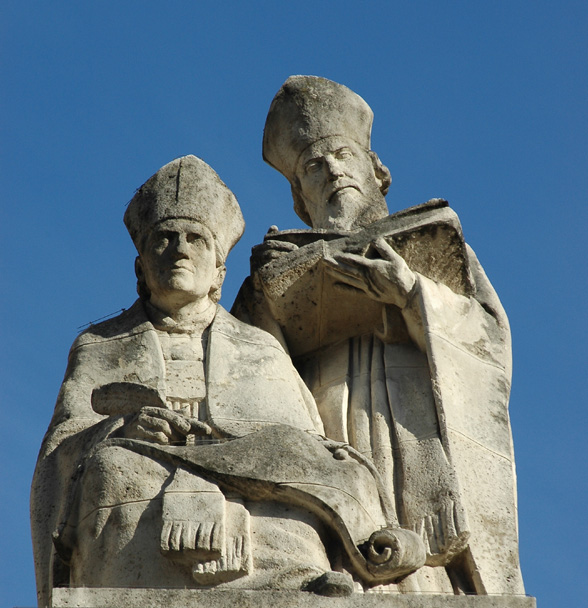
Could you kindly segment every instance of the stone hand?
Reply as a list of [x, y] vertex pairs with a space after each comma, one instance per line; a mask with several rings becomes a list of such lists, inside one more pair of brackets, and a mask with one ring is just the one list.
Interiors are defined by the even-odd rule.
[[378, 238], [371, 245], [368, 251], [368, 255], [376, 253], [379, 257], [366, 257], [362, 255], [347, 253], [335, 253], [325, 258], [327, 269], [334, 277], [348, 285], [364, 292], [371, 298], [384, 303], [405, 307], [416, 280], [415, 276], [401, 256], [382, 238]]
[[136, 414], [131, 418], [124, 428], [124, 435], [128, 438], [146, 440], [165, 445], [183, 442], [188, 434], [194, 431], [192, 421], [174, 411], [162, 408], [154, 407], [144, 407]]
[[298, 249], [298, 245], [286, 241], [272, 240], [270, 239], [252, 249], [251, 264], [253, 268], [260, 268], [283, 255]]

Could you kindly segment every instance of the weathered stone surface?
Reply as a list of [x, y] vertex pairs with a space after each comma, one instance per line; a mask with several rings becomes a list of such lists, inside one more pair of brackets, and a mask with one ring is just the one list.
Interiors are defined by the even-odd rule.
[[140, 298], [127, 312], [84, 331], [72, 346], [65, 378], [34, 474], [31, 504], [39, 605], [47, 605], [58, 587], [125, 588], [143, 587], [273, 589], [306, 590], [325, 595], [349, 595], [355, 586], [387, 584], [420, 568], [425, 562], [425, 548], [417, 533], [400, 528], [374, 464], [351, 447], [328, 439], [314, 401], [280, 344], [270, 334], [240, 322], [217, 305], [224, 276], [226, 255], [244, 229], [238, 202], [210, 167], [195, 157], [184, 157], [167, 164], [136, 193], [124, 217], [138, 251], [136, 270]]
[[[458, 218], [444, 200], [434, 200], [384, 218], [358, 231], [321, 231], [291, 230], [268, 233], [263, 244], [253, 248], [252, 264], [255, 276], [262, 286], [272, 316], [281, 325], [291, 356], [300, 357], [348, 338], [377, 330], [381, 333], [395, 330], [389, 325], [384, 329], [384, 316], [386, 304], [379, 299], [370, 299], [363, 291], [349, 288], [334, 271], [337, 265], [333, 257], [347, 253], [365, 256], [374, 240], [385, 237], [415, 271], [439, 283], [448, 284], [453, 291], [462, 295], [471, 295], [474, 289], [467, 252]], [[293, 247], [287, 256], [279, 255], [280, 247]]]
[[358, 594], [343, 598], [326, 598], [302, 592], [258, 591], [229, 591], [170, 589], [55, 589], [52, 608], [126, 608], [130, 606], [140, 606], [144, 608], [160, 608], [163, 604], [179, 608], [331, 608], [335, 607], [340, 608], [536, 608], [535, 598], [521, 596], [482, 596], [404, 595], [384, 593]]
[[135, 262], [139, 300], [121, 315], [86, 330], [75, 340], [53, 418], [41, 449], [32, 488], [31, 509], [39, 605], [65, 606], [311, 606], [460, 608], [533, 607], [535, 601], [524, 596], [518, 560], [514, 459], [507, 409], [511, 368], [510, 336], [507, 316], [471, 248], [465, 243], [458, 217], [441, 198], [388, 216], [385, 198], [391, 174], [370, 148], [372, 113], [365, 101], [345, 87], [318, 77], [297, 76], [287, 80], [271, 105], [264, 135], [264, 158], [290, 180], [296, 212], [312, 229], [280, 231], [274, 226], [253, 253], [251, 271], [230, 315], [218, 305], [227, 256], [245, 225], [235, 197], [207, 164], [193, 156], [174, 160], [148, 179], [131, 201], [123, 218], [139, 254]]
[[420, 534], [427, 551], [426, 565], [393, 588], [406, 593], [449, 592], [523, 594], [518, 554], [514, 460], [508, 413], [511, 370], [510, 330], [506, 314], [471, 248], [465, 243], [458, 218], [444, 200], [436, 199], [389, 216], [384, 197], [390, 183], [390, 173], [370, 148], [372, 113], [364, 100], [342, 85], [315, 76], [293, 76], [284, 83], [270, 106], [263, 139], [264, 159], [289, 179], [296, 213], [313, 229], [280, 231], [272, 226], [263, 243], [253, 249], [250, 278], [245, 281], [233, 309], [235, 315], [272, 333], [288, 350], [317, 403], [327, 437], [349, 444], [375, 463], [400, 524]]

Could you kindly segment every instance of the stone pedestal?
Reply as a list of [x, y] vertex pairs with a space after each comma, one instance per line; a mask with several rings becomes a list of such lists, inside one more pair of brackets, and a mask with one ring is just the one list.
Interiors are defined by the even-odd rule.
[[342, 598], [321, 597], [307, 592], [277, 591], [160, 589], [91, 588], [65, 588], [53, 590], [52, 608], [126, 608], [130, 607], [157, 608], [164, 606], [168, 608], [269, 608], [536, 608], [535, 598], [524, 596], [463, 596], [441, 595], [405, 595], [378, 593], [358, 594]]

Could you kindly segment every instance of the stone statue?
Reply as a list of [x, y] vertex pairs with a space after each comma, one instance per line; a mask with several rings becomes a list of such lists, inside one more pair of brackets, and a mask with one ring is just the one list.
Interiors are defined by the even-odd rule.
[[436, 199], [389, 216], [384, 196], [391, 182], [389, 171], [370, 148], [372, 111], [363, 99], [342, 85], [314, 76], [292, 76], [283, 84], [270, 106], [263, 138], [263, 158], [289, 180], [296, 212], [312, 229], [279, 231], [274, 226], [252, 253], [251, 275], [243, 285], [232, 312], [240, 318], [272, 333], [290, 353], [296, 366], [314, 396], [327, 438], [348, 444], [372, 462], [382, 479], [399, 525], [418, 534], [427, 549], [426, 565], [387, 589], [403, 593], [524, 594], [518, 558], [515, 473], [508, 408], [511, 374], [510, 332], [507, 317], [473, 250], [464, 242], [459, 220], [444, 200]]
[[426, 550], [419, 535], [401, 528], [381, 477], [371, 460], [347, 443], [327, 439], [315, 402], [278, 341], [268, 333], [237, 320], [218, 305], [227, 256], [245, 228], [236, 199], [207, 163], [191, 155], [165, 165], [139, 189], [126, 210], [124, 220], [139, 254], [135, 264], [140, 300], [117, 317], [90, 327], [75, 340], [51, 424], [42, 445], [32, 487], [32, 525], [39, 606], [51, 605], [55, 588], [131, 588], [307, 590], [326, 595], [347, 595], [354, 589], [391, 583], [423, 566]]

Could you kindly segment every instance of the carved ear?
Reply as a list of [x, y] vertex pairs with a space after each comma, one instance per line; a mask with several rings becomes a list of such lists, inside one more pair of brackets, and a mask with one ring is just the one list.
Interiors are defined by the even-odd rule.
[[137, 279], [137, 293], [141, 299], [149, 299], [150, 295], [150, 291], [147, 286], [145, 278], [145, 275], [140, 256], [137, 256], [135, 260], [135, 272]]
[[387, 194], [392, 180], [389, 169], [382, 163], [377, 154], [373, 151], [369, 150], [368, 153], [372, 162], [372, 164], [376, 181], [380, 190], [384, 196]]
[[216, 276], [213, 282], [213, 288], [220, 289], [224, 281], [226, 274], [226, 267], [224, 263], [216, 268]]
[[216, 303], [220, 300], [221, 294], [221, 289], [226, 273], [226, 266], [222, 264], [216, 267], [216, 275], [211, 285], [209, 292], [209, 298], [212, 302]]
[[140, 256], [137, 256], [135, 260], [135, 272], [136, 278], [140, 281], [144, 281], [144, 277], [145, 277]]

